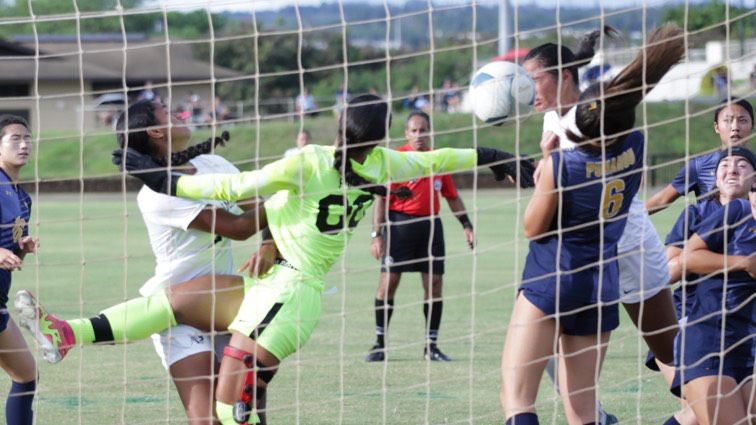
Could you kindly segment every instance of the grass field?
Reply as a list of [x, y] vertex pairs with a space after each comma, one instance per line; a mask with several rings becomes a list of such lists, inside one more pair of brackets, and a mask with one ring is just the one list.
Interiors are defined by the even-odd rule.
[[[445, 308], [439, 344], [455, 361], [444, 365], [422, 361], [423, 321], [419, 275], [406, 275], [398, 293], [390, 338], [390, 362], [369, 365], [362, 360], [373, 341], [373, 302], [379, 266], [369, 255], [369, 225], [360, 224], [347, 252], [327, 278], [321, 321], [306, 348], [285, 361], [269, 390], [270, 422], [275, 424], [478, 423], [502, 423], [498, 398], [500, 354], [527, 245], [521, 234], [520, 217], [527, 198], [518, 199], [516, 190], [463, 192], [469, 210], [477, 210], [478, 248], [475, 256], [464, 245], [459, 224], [444, 211], [448, 256], [444, 290]], [[39, 255], [28, 257], [23, 271], [15, 273], [12, 293], [24, 287], [35, 291], [44, 304], [63, 317], [91, 315], [105, 307], [137, 295], [137, 289], [152, 273], [153, 261], [145, 229], [132, 195], [42, 195], [35, 202], [32, 231], [42, 240]], [[127, 424], [186, 423], [180, 402], [149, 341], [128, 345], [75, 348], [60, 365], [47, 365], [40, 359], [39, 395], [35, 408], [38, 424]], [[624, 423], [661, 423], [677, 406], [658, 376], [640, 365], [646, 349], [626, 316], [613, 336], [601, 380], [601, 402]], [[538, 408], [543, 423], [563, 423], [562, 407], [548, 383], [543, 382]], [[679, 204], [653, 218], [661, 234], [666, 234], [680, 208]], [[235, 244], [237, 263], [253, 250], [254, 241]], [[1, 378], [0, 394], [7, 394], [9, 379]]]

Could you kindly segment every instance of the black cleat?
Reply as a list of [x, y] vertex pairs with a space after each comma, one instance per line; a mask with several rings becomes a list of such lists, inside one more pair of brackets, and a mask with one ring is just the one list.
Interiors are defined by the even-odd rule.
[[424, 357], [427, 360], [448, 362], [453, 360], [442, 352], [438, 348], [435, 344], [431, 344], [425, 348]]
[[376, 362], [385, 361], [385, 346], [376, 343], [371, 349], [369, 353], [364, 360], [367, 362]]

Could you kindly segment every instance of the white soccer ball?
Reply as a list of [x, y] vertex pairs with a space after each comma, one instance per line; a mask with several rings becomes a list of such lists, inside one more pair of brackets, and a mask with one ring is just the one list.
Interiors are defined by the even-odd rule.
[[516, 103], [519, 103], [521, 112], [533, 104], [535, 97], [535, 86], [533, 81], [522, 67], [514, 63], [502, 61], [497, 61], [488, 64], [479, 69], [473, 77], [470, 86], [470, 92], [472, 99], [472, 108], [474, 113], [479, 119], [488, 123], [498, 123], [517, 111]]

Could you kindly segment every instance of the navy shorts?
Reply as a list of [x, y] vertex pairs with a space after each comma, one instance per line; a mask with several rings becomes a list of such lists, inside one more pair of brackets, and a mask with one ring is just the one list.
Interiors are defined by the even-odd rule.
[[[619, 311], [617, 303], [602, 306], [600, 310], [601, 314], [599, 318], [599, 308], [594, 304], [590, 304], [562, 297], [559, 304], [559, 323], [564, 334], [571, 335], [595, 335], [599, 329], [603, 332], [609, 332], [619, 327]], [[556, 301], [553, 295], [536, 290], [529, 285], [523, 285], [520, 289], [525, 297], [540, 310], [547, 315], [554, 316], [556, 312]]]
[[444, 274], [444, 265], [445, 247], [442, 224], [439, 217], [417, 217], [389, 210], [389, 220], [383, 234], [386, 252], [383, 257], [381, 271], [394, 273], [411, 272], [431, 273], [440, 275]]
[[6, 330], [8, 323], [10, 319], [10, 315], [5, 307], [1, 308], [0, 309], [0, 333], [4, 332]]
[[[724, 376], [729, 376], [739, 383], [753, 375], [754, 355], [756, 348], [756, 334], [754, 330], [756, 314], [756, 305], [751, 298], [752, 290], [734, 290], [728, 295], [726, 316], [724, 321], [720, 310], [715, 310], [720, 300], [710, 298], [698, 303], [691, 312], [683, 331], [678, 332], [676, 340], [676, 372], [671, 391], [678, 396], [682, 386], [697, 378], [720, 375], [720, 365]], [[701, 307], [702, 303], [711, 303], [711, 306]], [[719, 345], [723, 339], [724, 347]], [[697, 296], [701, 295], [700, 287]]]

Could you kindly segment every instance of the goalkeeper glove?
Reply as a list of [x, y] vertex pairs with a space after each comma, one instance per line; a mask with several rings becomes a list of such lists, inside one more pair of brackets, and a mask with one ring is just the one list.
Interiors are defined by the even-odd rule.
[[[504, 180], [507, 176], [511, 176], [523, 188], [534, 187], [534, 182], [533, 175], [536, 170], [531, 160], [518, 158], [511, 154], [497, 149], [481, 147], [477, 147], [477, 166], [488, 166], [492, 171], [497, 181]], [[519, 176], [517, 168], [519, 164]]]

